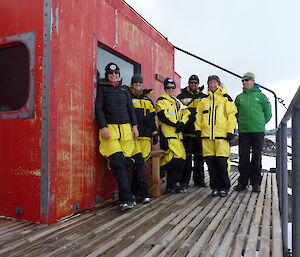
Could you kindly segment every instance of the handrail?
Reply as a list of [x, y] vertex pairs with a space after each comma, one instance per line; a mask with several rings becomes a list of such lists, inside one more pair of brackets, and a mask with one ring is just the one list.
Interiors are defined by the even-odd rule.
[[300, 239], [300, 208], [299, 204], [300, 198], [300, 85], [297, 91], [278, 127], [276, 131], [276, 170], [279, 189], [279, 194], [281, 218], [283, 241], [283, 248], [285, 256], [287, 256], [289, 252], [288, 245], [288, 215], [289, 211], [288, 200], [288, 181], [287, 158], [287, 122], [292, 118], [292, 131], [291, 135], [292, 139], [292, 170], [291, 174], [292, 178], [292, 204], [291, 208], [292, 212], [292, 256], [300, 256], [300, 247], [299, 243]]
[[[228, 73], [241, 79], [243, 77], [233, 72], [218, 65], [204, 59], [198, 56], [187, 51], [176, 46], [174, 46], [174, 49], [178, 50], [184, 53], [193, 57], [209, 64]], [[260, 87], [273, 94], [275, 101], [275, 128], [277, 128], [278, 122], [278, 112], [277, 101], [283, 105], [286, 109], [283, 99], [277, 97], [276, 93], [270, 89], [259, 84]]]
[[280, 125], [279, 125], [280, 127], [282, 123], [287, 123], [287, 121], [291, 118], [292, 112], [292, 110], [293, 106], [300, 105], [300, 86], [299, 86], [297, 91], [296, 92], [296, 93], [289, 106], [284, 116], [281, 121]]

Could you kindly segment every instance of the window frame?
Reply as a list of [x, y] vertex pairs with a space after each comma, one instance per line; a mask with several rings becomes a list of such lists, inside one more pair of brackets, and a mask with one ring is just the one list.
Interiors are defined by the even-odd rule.
[[29, 57], [29, 87], [28, 97], [25, 103], [19, 110], [7, 111], [0, 111], [0, 120], [17, 119], [34, 118], [34, 93], [35, 89], [34, 85], [35, 79], [35, 67], [36, 45], [36, 34], [35, 30], [30, 32], [22, 33], [0, 38], [0, 47], [1, 49], [10, 47], [16, 45], [20, 44], [24, 45], [27, 49]]
[[[105, 45], [99, 42], [98, 41], [97, 47], [97, 51], [99, 47], [112, 54], [129, 63], [133, 65], [134, 69], [134, 74], [141, 74], [141, 64], [140, 64], [136, 62], [124, 55]], [[97, 63], [96, 64], [97, 66]]]

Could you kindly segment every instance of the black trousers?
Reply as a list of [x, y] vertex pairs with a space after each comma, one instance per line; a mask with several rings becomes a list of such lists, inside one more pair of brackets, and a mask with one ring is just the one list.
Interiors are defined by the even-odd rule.
[[131, 189], [134, 195], [136, 196], [140, 193], [142, 197], [143, 198], [147, 198], [151, 196], [148, 189], [148, 185], [147, 181], [145, 177], [144, 170], [144, 160], [141, 153], [139, 153], [131, 157], [135, 160], [133, 161], [135, 161], [133, 169], [133, 173]]
[[[261, 164], [262, 154], [264, 139], [264, 132], [259, 132], [255, 133], [239, 133], [239, 171], [240, 175], [238, 181], [239, 184], [247, 186], [250, 180], [250, 185], [261, 185], [262, 176], [261, 175], [261, 170], [262, 166]], [[252, 152], [252, 157], [250, 161], [250, 152]]]
[[[201, 139], [196, 137], [193, 137], [188, 136], [184, 137], [183, 142], [185, 148], [186, 154], [186, 161], [181, 180], [181, 184], [184, 185], [188, 185], [191, 177], [192, 171], [193, 173], [193, 181], [196, 185], [201, 183], [204, 182], [204, 159], [202, 153], [202, 148]], [[194, 158], [194, 166], [193, 168], [192, 162], [193, 156]]]
[[122, 152], [118, 152], [109, 156], [108, 158], [110, 162], [109, 164], [115, 176], [118, 185], [119, 191], [119, 199], [121, 203], [129, 202], [133, 202], [134, 201], [132, 192], [131, 191], [128, 176], [128, 168], [129, 164]]
[[227, 159], [229, 158], [225, 157], [208, 156], [206, 157], [205, 157], [209, 172], [210, 176], [210, 188], [213, 190], [222, 190], [229, 191], [230, 187], [230, 181], [228, 175], [228, 171], [227, 164], [228, 166]]
[[172, 158], [172, 160], [168, 163], [160, 168], [162, 172], [163, 170], [167, 171], [167, 188], [172, 189], [174, 189], [176, 185], [176, 183], [181, 181], [182, 176], [182, 172], [185, 165], [185, 160], [177, 158]]

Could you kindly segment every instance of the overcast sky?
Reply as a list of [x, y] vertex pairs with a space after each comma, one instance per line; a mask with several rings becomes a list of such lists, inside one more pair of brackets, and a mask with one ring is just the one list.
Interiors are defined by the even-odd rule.
[[[201, 57], [240, 75], [252, 71], [256, 77], [256, 82], [273, 90], [279, 97], [283, 98], [288, 106], [300, 84], [300, 0], [280, 1], [276, 0], [164, 0], [125, 0], [131, 6], [152, 25], [166, 37], [174, 45]], [[207, 77], [213, 74], [218, 75], [227, 87], [230, 95], [234, 98], [242, 91], [242, 85], [239, 79], [207, 64], [177, 51], [175, 51], [175, 70], [181, 77], [182, 88], [186, 86], [188, 78], [191, 74], [198, 74], [201, 83], [206, 85]], [[279, 121], [286, 110], [279, 104]], [[274, 107], [273, 95], [263, 90], [269, 98]], [[268, 123], [268, 128], [274, 128], [276, 122], [272, 120]]]

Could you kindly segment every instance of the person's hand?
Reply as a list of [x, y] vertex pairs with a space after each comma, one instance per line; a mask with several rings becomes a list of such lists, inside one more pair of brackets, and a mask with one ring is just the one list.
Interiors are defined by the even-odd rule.
[[196, 138], [200, 138], [201, 140], [201, 132], [202, 131], [199, 130], [195, 131], [195, 134]]
[[157, 134], [153, 135], [152, 140], [153, 145], [156, 145], [158, 142], [159, 136], [160, 135]]
[[110, 139], [110, 135], [109, 131], [107, 127], [103, 127], [101, 130], [101, 134], [102, 138], [106, 139]]
[[139, 132], [137, 126], [138, 125], [134, 125], [132, 128], [132, 130], [134, 137], [138, 137], [139, 136]]
[[177, 122], [176, 125], [176, 133], [179, 133], [183, 131], [185, 124], [182, 122]]
[[227, 139], [226, 137], [227, 141], [230, 141], [234, 139], [234, 134], [230, 133], [227, 133]]

